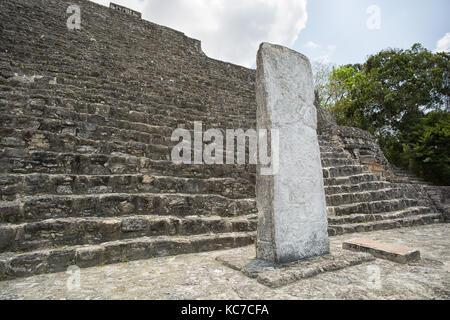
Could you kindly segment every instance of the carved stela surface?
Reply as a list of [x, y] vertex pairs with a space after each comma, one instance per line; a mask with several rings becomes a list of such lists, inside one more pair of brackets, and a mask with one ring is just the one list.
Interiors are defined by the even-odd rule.
[[257, 258], [278, 263], [286, 263], [322, 255], [329, 253], [326, 206], [319, 145], [316, 131], [317, 127], [317, 119], [316, 110], [313, 104], [314, 98], [312, 74], [310, 63], [306, 57], [285, 47], [264, 43], [260, 47], [257, 59], [257, 82], [256, 86], [257, 102], [257, 129], [279, 130], [279, 169], [272, 175], [261, 175], [261, 166], [258, 166], [257, 177], [257, 204], [259, 213], [257, 243]]

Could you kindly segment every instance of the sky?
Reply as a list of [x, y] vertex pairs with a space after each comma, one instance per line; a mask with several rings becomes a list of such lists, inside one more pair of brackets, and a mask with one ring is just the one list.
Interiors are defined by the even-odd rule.
[[[415, 43], [420, 43], [429, 50], [450, 52], [450, 0], [252, 0], [114, 0], [113, 2], [141, 12], [144, 19], [181, 31], [188, 36], [202, 41], [202, 49], [209, 57], [248, 67], [254, 68], [258, 47], [261, 42], [270, 42], [286, 46], [304, 54], [313, 62], [341, 65], [351, 63], [362, 63], [370, 55], [387, 48], [409, 48]], [[109, 7], [109, 0], [90, 0]]]

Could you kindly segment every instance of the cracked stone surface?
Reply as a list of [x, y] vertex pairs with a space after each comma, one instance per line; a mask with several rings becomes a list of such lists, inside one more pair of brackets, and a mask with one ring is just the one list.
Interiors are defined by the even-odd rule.
[[[419, 249], [422, 255], [422, 260], [404, 265], [379, 259], [375, 261], [333, 272], [329, 272], [276, 289], [269, 288], [220, 263], [216, 258], [222, 255], [232, 253], [239, 255], [249, 254], [256, 249], [252, 246], [229, 250], [168, 257], [81, 269], [79, 289], [68, 290], [67, 281], [71, 275], [67, 273], [46, 274], [27, 278], [0, 282], [0, 299], [221, 299], [395, 299], [450, 299], [450, 224], [436, 224], [410, 228], [378, 231], [364, 234], [364, 238], [400, 245], [405, 245]], [[354, 234], [330, 237], [331, 251], [341, 247], [344, 240], [354, 238]]]

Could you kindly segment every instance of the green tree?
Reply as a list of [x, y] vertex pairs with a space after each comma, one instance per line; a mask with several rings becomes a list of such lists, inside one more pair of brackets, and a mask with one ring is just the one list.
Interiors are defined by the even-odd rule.
[[450, 113], [445, 111], [432, 111], [414, 125], [414, 130], [410, 132], [401, 133], [401, 139], [403, 142], [403, 150], [410, 162], [410, 169], [419, 175], [436, 184], [447, 184], [450, 180]]
[[312, 63], [312, 68], [314, 79], [314, 87], [315, 91], [318, 96], [318, 100], [321, 106], [328, 107], [332, 105], [332, 90], [330, 90], [330, 78], [332, 74], [334, 66], [332, 64], [328, 64], [317, 62]]
[[[431, 155], [431, 159], [419, 157], [410, 150], [419, 150], [418, 146], [413, 144], [409, 137], [420, 138], [412, 132], [426, 134], [422, 130], [438, 127], [442, 130], [442, 126], [449, 123], [435, 122], [431, 124], [433, 112], [437, 112], [441, 115], [449, 113], [450, 88], [449, 84], [450, 66], [450, 53], [433, 53], [416, 43], [410, 49], [387, 49], [369, 57], [363, 65], [358, 64], [342, 66], [334, 69], [330, 77], [328, 86], [332, 89], [334, 96], [332, 109], [339, 124], [357, 127], [367, 130], [375, 136], [389, 160], [395, 164], [406, 169], [414, 161], [418, 173], [425, 177], [429, 174], [423, 170], [432, 168], [424, 165], [421, 167], [420, 162], [439, 165], [444, 165], [435, 158], [439, 152]], [[424, 145], [429, 140], [420, 140]], [[427, 177], [436, 182], [437, 180], [429, 176]], [[418, 124], [423, 125], [422, 129], [418, 128]], [[433, 137], [432, 141], [437, 142]]]

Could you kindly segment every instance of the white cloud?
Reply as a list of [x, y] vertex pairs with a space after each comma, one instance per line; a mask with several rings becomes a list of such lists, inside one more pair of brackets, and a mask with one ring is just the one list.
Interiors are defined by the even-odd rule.
[[436, 52], [450, 52], [450, 33], [446, 33], [444, 37], [437, 41], [437, 48], [433, 51]]
[[310, 56], [310, 60], [313, 62], [323, 64], [328, 64], [332, 63], [332, 57], [335, 52], [337, 48], [337, 46], [332, 44], [325, 46], [312, 42], [314, 41], [309, 41], [303, 46], [308, 49], [308, 56]]
[[320, 48], [320, 45], [312, 41], [309, 41], [306, 45], [307, 48], [314, 49]]
[[[306, 0], [174, 0], [115, 0], [114, 2], [142, 12], [144, 19], [179, 30], [188, 36], [202, 41], [202, 49], [210, 57], [250, 67], [255, 64], [257, 48], [261, 42], [270, 42], [286, 46], [292, 47], [300, 31], [305, 27], [307, 19]], [[109, 5], [109, 0], [91, 0], [105, 5]]]
[[330, 55], [328, 54], [323, 54], [325, 55], [318, 56], [311, 59], [311, 61], [316, 62], [323, 64], [328, 64], [332, 63], [332, 60]]

